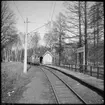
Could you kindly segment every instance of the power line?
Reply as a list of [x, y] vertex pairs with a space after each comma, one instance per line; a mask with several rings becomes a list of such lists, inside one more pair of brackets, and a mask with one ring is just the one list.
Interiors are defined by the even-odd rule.
[[[29, 34], [45, 26], [49, 24], [50, 22], [47, 23], [39, 27], [28, 33]], [[52, 15], [51, 17], [51, 21], [52, 21], [53, 15], [54, 14], [55, 6], [56, 2], [55, 2]]]
[[[51, 18], [51, 23], [52, 21], [52, 20], [55, 8], [56, 2], [57, 1], [55, 1], [53, 10]], [[49, 44], [47, 43], [45, 47]]]
[[25, 22], [20, 12], [19, 11], [19, 10], [14, 1], [14, 0], [13, 1], [13, 2], [15, 6], [16, 7], [18, 12], [23, 20]]
[[47, 23], [39, 27], [28, 33], [29, 34], [45, 26], [46, 24], [47, 26], [50, 22]]
[[[51, 2], [51, 8], [49, 9], [51, 11], [49, 12], [49, 22], [51, 17], [52, 7], [53, 7], [53, 1]], [[50, 9], [51, 9], [51, 10]]]
[[[29, 34], [33, 32], [49, 24], [50, 22], [49, 22], [45, 24], [40, 27], [37, 28], [29, 33], [27, 34]], [[55, 8], [55, 6], [56, 2], [55, 2], [52, 15], [51, 18], [51, 22], [53, 17], [53, 16]]]
[[51, 18], [51, 22], [52, 20], [55, 8], [56, 2], [55, 0], [53, 11]]
[[[47, 23], [39, 27], [28, 33], [29, 34], [45, 26], [46, 24], [47, 26], [50, 22]], [[56, 2], [55, 2], [52, 15], [51, 17], [51, 21], [52, 20], [55, 8], [55, 6]]]

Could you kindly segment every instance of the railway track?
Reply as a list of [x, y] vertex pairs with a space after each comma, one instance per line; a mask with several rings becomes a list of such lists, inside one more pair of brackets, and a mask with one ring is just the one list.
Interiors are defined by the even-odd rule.
[[47, 68], [43, 67], [39, 67], [44, 73], [46, 76], [48, 80], [51, 85], [51, 88], [53, 91], [56, 101], [57, 104], [67, 103], [74, 104], [86, 104], [88, 103], [71, 88], [73, 87], [70, 87], [66, 81], [62, 79], [56, 74]]

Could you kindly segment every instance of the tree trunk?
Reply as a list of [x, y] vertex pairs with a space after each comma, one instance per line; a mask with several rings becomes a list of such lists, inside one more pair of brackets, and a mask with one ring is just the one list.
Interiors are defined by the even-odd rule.
[[61, 32], [59, 35], [59, 65], [60, 67], [61, 59]]
[[[93, 15], [94, 17], [93, 16], [94, 22], [94, 49], [96, 45], [95, 39], [96, 41], [95, 34], [95, 14]], [[95, 57], [95, 51], [94, 53], [94, 59]], [[95, 65], [95, 59], [94, 61], [94, 67]]]
[[[78, 4], [79, 10], [78, 9], [79, 22], [79, 46], [77, 47], [82, 47], [82, 45], [81, 41], [82, 43], [81, 38], [81, 9], [80, 0]], [[82, 56], [80, 52], [79, 54], [79, 58], [80, 70], [79, 68], [80, 72], [82, 68], [81, 67], [82, 63], [81, 58], [82, 60]]]
[[87, 1], [85, 1], [85, 15], [84, 13], [85, 17], [85, 71], [87, 71], [87, 54], [88, 50], [87, 47], [88, 49], [87, 44]]
[[98, 19], [99, 11], [98, 2], [97, 5], [97, 66], [98, 64], [98, 49], [99, 37], [99, 26]]
[[78, 11], [79, 17], [79, 47], [81, 47], [81, 12], [80, 1], [79, 2], [79, 13]]

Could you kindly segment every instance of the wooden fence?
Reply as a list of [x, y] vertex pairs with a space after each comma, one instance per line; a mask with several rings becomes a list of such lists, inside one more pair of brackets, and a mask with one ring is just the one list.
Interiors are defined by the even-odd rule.
[[[84, 66], [86, 65], [81, 65], [73, 64], [69, 64], [67, 65], [63, 65], [59, 66], [67, 69], [72, 70], [76, 72], [79, 72], [90, 75], [94, 77], [96, 77], [100, 79], [104, 79], [104, 67], [94, 66], [90, 65]], [[86, 70], [86, 68], [87, 68], [87, 69]]]

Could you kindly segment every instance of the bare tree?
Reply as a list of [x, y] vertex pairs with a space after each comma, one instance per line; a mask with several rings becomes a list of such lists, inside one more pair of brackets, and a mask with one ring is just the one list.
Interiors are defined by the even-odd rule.
[[83, 25], [80, 23], [82, 23], [80, 18], [81, 16], [80, 12], [81, 14], [80, 8], [81, 10], [80, 5], [81, 3], [76, 1], [72, 2], [70, 1], [66, 1], [62, 4], [64, 4], [64, 6], [66, 9], [65, 14], [66, 12], [66, 24], [67, 22], [66, 30], [72, 35], [70, 36], [75, 36], [79, 37], [79, 33], [81, 30], [79, 26]]
[[[84, 21], [85, 23], [84, 19], [85, 21], [84, 16], [84, 2], [78, 1], [72, 1], [74, 2], [69, 1], [65, 1], [64, 3], [64, 7], [66, 7], [66, 12], [65, 10], [67, 20], [66, 18], [66, 21], [67, 25], [66, 23], [66, 28], [67, 32], [71, 33], [68, 35], [70, 38], [69, 37], [70, 41], [72, 37], [72, 39], [76, 39], [77, 40], [78, 38], [78, 43], [77, 48], [80, 47], [82, 47], [84, 44], [84, 40], [83, 42], [84, 36], [84, 29], [85, 25]], [[81, 65], [83, 60], [81, 59], [83, 58], [82, 55], [83, 57], [82, 53], [79, 53], [79, 64]]]
[[61, 61], [62, 57], [61, 59], [63, 50], [62, 44], [63, 40], [62, 41], [62, 37], [64, 37], [65, 33], [65, 25], [66, 27], [65, 16], [61, 13], [59, 13], [57, 20], [54, 25], [55, 25], [55, 27], [57, 30], [57, 32], [59, 36], [59, 45], [58, 49], [59, 57], [59, 66], [61, 63]]
[[21, 48], [22, 44], [22, 43], [18, 34], [14, 35], [14, 37], [15, 37], [13, 41], [6, 46], [3, 50], [5, 58], [3, 58], [7, 61], [13, 60], [14, 57], [14, 61], [20, 61], [21, 60], [22, 52], [21, 53], [22, 47]]
[[61, 13], [60, 12], [56, 19], [56, 21], [53, 21], [53, 25], [52, 30], [45, 34], [44, 38], [47, 44], [51, 47], [55, 46], [57, 44], [59, 45], [55, 47], [58, 47], [56, 49], [58, 50], [56, 50], [59, 55], [59, 64], [60, 66], [61, 57], [61, 53], [63, 50], [62, 44], [63, 40], [62, 38], [65, 36], [65, 25], [66, 27], [65, 16]]
[[[89, 28], [91, 28], [90, 36], [90, 40], [92, 44], [93, 43], [92, 45], [93, 49], [96, 49], [97, 46], [97, 50], [96, 51], [101, 48], [99, 48], [101, 42], [102, 42], [104, 38], [103, 39], [104, 33], [104, 15], [103, 2], [93, 2], [93, 5], [91, 6], [89, 10], [89, 15], [88, 13], [89, 17], [88, 16], [89, 20]], [[94, 60], [91, 61], [94, 61], [94, 65], [95, 65], [96, 60], [97, 61], [97, 66], [98, 64], [98, 62], [100, 58], [99, 59], [100, 53], [95, 53], [94, 51], [94, 58], [92, 57]], [[94, 59], [96, 59], [96, 58], [97, 56], [97, 60]]]
[[58, 36], [56, 35], [53, 34], [55, 33], [47, 32], [49, 33], [45, 33], [44, 38], [45, 43], [46, 41], [46, 46], [52, 48], [53, 45], [54, 47], [54, 43], [58, 41], [57, 38], [58, 40]]
[[8, 43], [12, 41], [14, 36], [11, 36], [10, 32], [10, 30], [12, 34], [15, 30], [16, 32], [15, 26], [14, 26], [16, 22], [14, 13], [13, 12], [9, 7], [8, 2], [6, 1], [2, 1], [1, 12], [1, 38], [2, 50], [7, 44], [8, 46]]
[[38, 46], [39, 40], [40, 40], [40, 36], [38, 32], [36, 32], [32, 35], [31, 40], [31, 44], [33, 48], [33, 53], [35, 54], [36, 51], [35, 51]]

